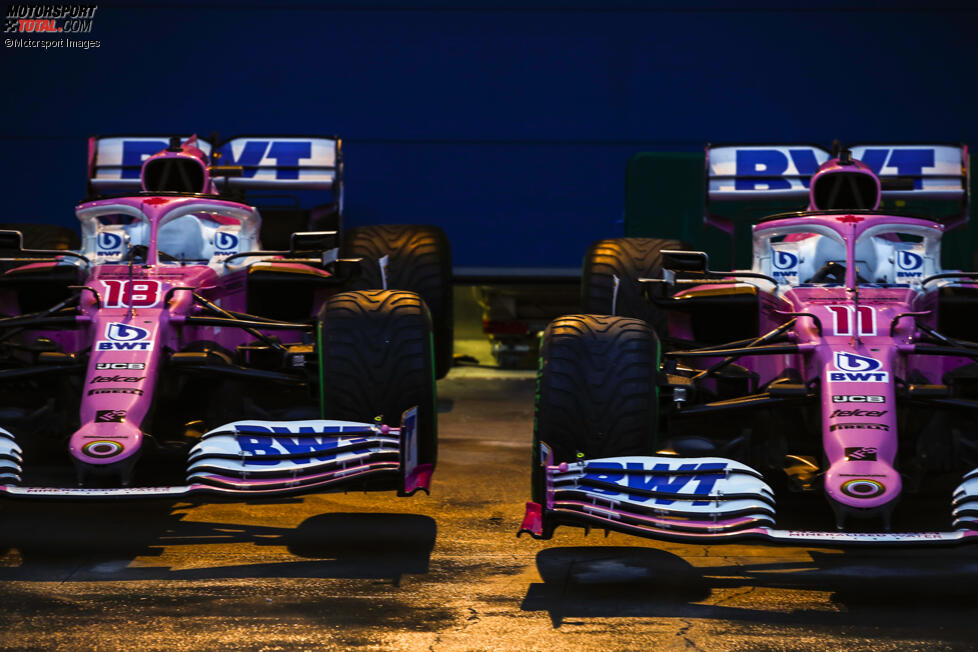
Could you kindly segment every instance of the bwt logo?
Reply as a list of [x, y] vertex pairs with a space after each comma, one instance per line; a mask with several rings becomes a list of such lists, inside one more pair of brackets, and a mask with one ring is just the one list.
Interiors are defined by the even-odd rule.
[[107, 325], [105, 336], [110, 340], [126, 342], [147, 339], [149, 335], [149, 331], [141, 328], [128, 325], [122, 323], [112, 322]]
[[881, 362], [873, 358], [867, 357], [845, 352], [834, 352], [834, 362], [836, 369], [844, 371], [860, 372], [871, 371], [878, 369], [882, 366]]
[[[620, 485], [623, 491], [607, 488], [590, 488], [596, 493], [612, 496], [620, 495], [625, 492], [632, 501], [645, 502], [651, 500], [660, 505], [671, 505], [678, 499], [690, 500], [695, 497], [704, 497], [710, 495], [718, 481], [725, 476], [720, 472], [726, 470], [727, 464], [722, 462], [714, 463], [680, 464], [678, 469], [671, 469], [669, 464], [655, 464], [652, 469], [647, 469], [641, 462], [629, 462], [625, 464], [614, 462], [603, 462], [587, 464], [588, 473], [581, 480]], [[635, 489], [666, 494], [676, 494], [685, 493], [689, 496], [674, 499], [654, 497], [647, 495], [629, 493], [627, 489]], [[696, 500], [692, 505], [707, 505], [710, 501]], [[651, 475], [645, 476], [634, 471], [648, 470]], [[691, 482], [695, 482], [694, 489], [683, 491]], [[625, 473], [623, 469], [628, 469], [630, 473]], [[682, 475], [669, 475], [670, 472]]]
[[792, 253], [784, 251], [776, 251], [774, 258], [774, 268], [783, 270], [792, 268], [797, 266], [798, 262], [798, 256]]
[[[780, 149], [745, 149], [736, 151], [735, 190], [788, 190], [792, 188], [791, 179], [777, 177], [794, 173], [789, 171], [789, 166], [794, 166], [804, 188], [809, 188], [810, 178], [819, 167], [815, 151], [808, 149], [788, 149], [787, 153]], [[922, 175], [925, 168], [935, 168], [935, 153], [933, 149], [920, 148], [910, 149], [868, 148], [863, 152], [861, 160], [877, 174], [885, 167], [895, 168], [897, 175], [904, 176]], [[922, 180], [918, 177], [914, 181], [914, 189], [922, 189]], [[755, 180], [748, 177], [764, 177]]]
[[797, 255], [793, 253], [785, 251], [775, 251], [772, 259], [772, 263], [774, 270], [773, 277], [778, 278], [797, 277], [798, 274], [797, 267], [799, 259]]
[[121, 249], [124, 240], [120, 234], [109, 232], [102, 232], [98, 234], [97, 245], [100, 255], [104, 255], [118, 253]]
[[882, 363], [876, 359], [847, 352], [834, 352], [834, 367], [840, 371], [834, 372], [829, 372], [829, 380], [840, 382], [888, 382], [888, 372], [878, 370], [882, 367]]
[[96, 343], [96, 349], [100, 351], [151, 351], [154, 343], [147, 341], [150, 335], [148, 330], [116, 322], [111, 322], [106, 327], [105, 336], [108, 340], [103, 340]]
[[215, 246], [217, 250], [224, 252], [230, 252], [236, 250], [239, 244], [239, 239], [235, 234], [219, 231], [215, 235]]
[[902, 250], [897, 252], [897, 278], [916, 278], [922, 276], [922, 270], [924, 262], [923, 257], [910, 251]]
[[[220, 154], [221, 165], [244, 167], [242, 177], [253, 178], [258, 171], [257, 165], [270, 165], [275, 167], [275, 178], [285, 180], [299, 180], [299, 167], [301, 159], [312, 159], [312, 141], [247, 140], [236, 158], [229, 142], [215, 151]], [[140, 168], [146, 158], [168, 147], [168, 143], [163, 140], [158, 141], [123, 141], [122, 156], [122, 179], [140, 179]], [[265, 161], [273, 159], [274, 163]]]
[[[261, 436], [239, 436], [237, 438], [240, 449], [246, 455], [245, 464], [271, 466], [282, 465], [309, 464], [312, 460], [329, 461], [338, 457], [343, 452], [336, 449], [367, 442], [367, 440], [362, 438], [340, 440], [331, 437], [321, 438], [300, 438]], [[292, 432], [286, 427], [242, 426], [238, 430], [251, 430]], [[299, 432], [316, 432], [312, 427], [298, 427]], [[288, 455], [292, 459], [281, 459]]]

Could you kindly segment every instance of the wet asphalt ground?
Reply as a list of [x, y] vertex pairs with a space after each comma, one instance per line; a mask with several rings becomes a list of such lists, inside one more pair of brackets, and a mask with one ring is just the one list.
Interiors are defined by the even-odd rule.
[[698, 546], [664, 543], [564, 528], [550, 542], [515, 537], [528, 494], [533, 385], [532, 373], [472, 367], [456, 369], [440, 384], [440, 457], [431, 495], [403, 499], [386, 493], [317, 495], [270, 504], [214, 504], [194, 506], [178, 502], [78, 504], [0, 503], [0, 648], [83, 650], [661, 650], [957, 650], [978, 649], [978, 548], [853, 550], [746, 545]]

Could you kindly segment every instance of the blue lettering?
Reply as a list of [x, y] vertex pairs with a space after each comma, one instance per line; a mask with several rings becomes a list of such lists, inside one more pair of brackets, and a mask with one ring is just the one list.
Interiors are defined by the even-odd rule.
[[[888, 163], [889, 166], [896, 168], [899, 175], [921, 175], [924, 167], [934, 167], [935, 163], [935, 150], [921, 149], [906, 150], [900, 149], [895, 149], [891, 154]], [[918, 189], [922, 188], [922, 179], [914, 179], [914, 188]]]
[[[625, 479], [627, 488], [669, 494], [685, 494], [693, 496], [709, 496], [723, 474], [718, 472], [726, 469], [726, 463], [692, 463], [682, 464], [675, 470], [667, 463], [656, 464], [649, 472], [648, 476], [633, 472], [646, 470], [642, 462], [628, 462], [627, 469], [633, 473], [589, 473], [584, 476], [585, 480], [616, 484], [621, 484]], [[615, 497], [625, 492], [630, 500], [638, 502], [647, 502], [652, 497], [622, 491], [591, 487], [589, 491]], [[599, 468], [611, 471], [623, 469], [620, 463], [589, 463], [588, 470]], [[655, 505], [670, 505], [679, 500], [688, 500], [688, 498], [655, 498]], [[683, 491], [691, 481], [696, 481], [695, 489]], [[704, 505], [709, 501], [693, 501], [692, 505]], [[692, 473], [697, 470], [704, 473]]]
[[779, 150], [738, 150], [736, 153], [735, 190], [758, 190], [758, 184], [763, 184], [770, 190], [790, 189], [791, 185], [787, 179], [767, 178], [760, 180], [744, 179], [740, 177], [778, 177], [786, 171], [788, 164], [788, 159]]
[[[319, 452], [336, 448], [339, 443], [335, 440], [326, 440], [281, 438], [276, 440], [286, 449], [288, 453], [293, 455], [298, 454]], [[311, 461], [311, 455], [310, 457], [298, 458], [293, 459], [294, 463], [303, 464]], [[335, 455], [315, 456], [320, 460], [326, 460], [335, 458]], [[314, 432], [314, 428], [300, 427], [300, 432]], [[281, 428], [277, 427], [272, 429], [277, 432], [288, 431], [288, 428]]]
[[[342, 440], [329, 438], [299, 439], [283, 438], [278, 440], [289, 454], [322, 453], [318, 455], [309, 455], [320, 461], [326, 461], [335, 459], [337, 455], [329, 452], [343, 446], [358, 443], [363, 443], [368, 440], [362, 438]], [[317, 429], [310, 427], [299, 427], [299, 433], [313, 433]], [[292, 461], [300, 464], [310, 462], [309, 458], [297, 458]]]
[[[307, 159], [311, 158], [311, 142], [273, 142], [268, 152], [268, 157], [276, 159], [278, 166], [299, 166], [299, 159]], [[299, 179], [299, 169], [276, 169], [276, 179]]]
[[862, 155], [860, 160], [870, 168], [875, 174], [879, 175], [886, 161], [889, 150], [885, 149], [866, 149]]
[[261, 163], [269, 144], [269, 141], [247, 141], [239, 157], [235, 159], [230, 143], [226, 144], [219, 149], [221, 165], [234, 165], [243, 167], [242, 176], [246, 178], [253, 178], [257, 172], [257, 168]]
[[[609, 472], [607, 473], [587, 473], [583, 479], [596, 481], [600, 482], [616, 484], [624, 478], [624, 473], [617, 473]], [[606, 469], [610, 471], [623, 469], [622, 464], [611, 462], [592, 462], [587, 465], [588, 469]], [[622, 493], [613, 489], [592, 488], [591, 491], [605, 495], [614, 496]]]
[[817, 170], [819, 166], [814, 152], [810, 149], [800, 149], [796, 150], [788, 150], [793, 162], [799, 173], [803, 177], [801, 180], [804, 187], [809, 188], [810, 182], [810, 178]]
[[[678, 493], [696, 476], [690, 475], [650, 475], [647, 481], [644, 476], [631, 473], [628, 477], [628, 488], [640, 489], [665, 493]], [[671, 472], [670, 464], [656, 464], [651, 470], [661, 472]], [[683, 464], [679, 466], [678, 472], [689, 472], [697, 469], [697, 464]], [[628, 463], [627, 468], [634, 470], [643, 470], [645, 466], [641, 463]], [[629, 494], [629, 499], [643, 502], [648, 500], [648, 497], [633, 494]], [[676, 501], [669, 499], [657, 499], [657, 504], [669, 505]]]
[[726, 470], [727, 462], [716, 462], [712, 463], [702, 463], [698, 465], [697, 470], [705, 474], [695, 476], [699, 483], [696, 493], [700, 495], [709, 495], [712, 491], [716, 483], [724, 475], [718, 472]]
[[[265, 437], [256, 436], [252, 437], [238, 437], [237, 440], [242, 451], [250, 453], [252, 457], [245, 461], [246, 464], [269, 465], [276, 465], [280, 461], [272, 459], [261, 459], [266, 456], [273, 456], [281, 453], [274, 447], [274, 440], [270, 437]], [[239, 426], [238, 430], [243, 430], [246, 428], [261, 428], [261, 426]]]
[[[719, 473], [709, 473], [707, 474], [694, 476], [698, 482], [695, 494], [707, 496], [711, 494], [717, 482], [723, 475]], [[716, 472], [726, 470], [727, 464], [723, 462], [717, 462], [715, 463], [705, 463], [699, 464], [697, 470], [707, 472], [711, 471]], [[706, 505], [710, 501], [693, 501], [692, 505]]]
[[[121, 178], [126, 179], [140, 179], [141, 169], [144, 159], [166, 148], [168, 144], [164, 141], [123, 141], [122, 161], [121, 164], [123, 166]], [[128, 167], [133, 169], [125, 169]]]
[[829, 380], [837, 382], [888, 382], [888, 372], [829, 372]]
[[144, 351], [148, 350], [152, 350], [152, 342], [121, 342], [101, 341], [97, 343], [97, 350], [106, 351], [111, 351], [116, 350], [120, 351], [131, 350], [140, 350]]

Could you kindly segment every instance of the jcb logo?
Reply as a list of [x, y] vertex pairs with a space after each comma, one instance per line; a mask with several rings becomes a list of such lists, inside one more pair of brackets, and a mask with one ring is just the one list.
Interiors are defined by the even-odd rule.
[[885, 403], [885, 396], [881, 395], [833, 395], [832, 398], [833, 403]]

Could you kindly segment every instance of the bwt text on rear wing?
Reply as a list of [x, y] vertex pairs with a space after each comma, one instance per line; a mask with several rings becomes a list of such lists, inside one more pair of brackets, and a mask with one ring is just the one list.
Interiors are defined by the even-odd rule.
[[[816, 145], [734, 144], [730, 145], [710, 145], [706, 146], [707, 218], [730, 212], [733, 204], [744, 202], [780, 204], [778, 210], [787, 202], [797, 204], [796, 211], [804, 208], [807, 202], [811, 178], [821, 165], [837, 154]], [[966, 222], [968, 197], [968, 150], [966, 145], [948, 144], [867, 144], [848, 146], [853, 158], [863, 162], [881, 179], [883, 204], [888, 208], [937, 212], [950, 228]]]
[[[339, 197], [342, 183], [342, 141], [336, 137], [308, 136], [240, 136], [221, 141], [197, 139], [197, 147], [209, 157], [211, 166], [240, 168], [240, 175], [221, 178], [218, 186], [235, 190], [263, 189], [268, 190], [332, 190]], [[168, 147], [170, 136], [119, 135], [115, 136], [94, 136], [89, 139], [88, 166], [88, 190], [91, 197], [137, 192], [141, 189], [140, 172], [142, 164], [148, 157]], [[181, 136], [181, 143], [190, 137]]]

